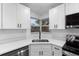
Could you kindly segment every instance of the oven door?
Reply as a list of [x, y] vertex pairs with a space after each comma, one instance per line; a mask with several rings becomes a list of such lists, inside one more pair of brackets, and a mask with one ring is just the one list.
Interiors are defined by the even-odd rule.
[[62, 56], [78, 56], [78, 55], [68, 51], [64, 50], [62, 52]]

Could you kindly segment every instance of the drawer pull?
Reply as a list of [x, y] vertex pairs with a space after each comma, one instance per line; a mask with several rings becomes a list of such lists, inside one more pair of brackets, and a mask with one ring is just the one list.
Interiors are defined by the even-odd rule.
[[60, 50], [60, 49], [55, 47], [56, 50]]

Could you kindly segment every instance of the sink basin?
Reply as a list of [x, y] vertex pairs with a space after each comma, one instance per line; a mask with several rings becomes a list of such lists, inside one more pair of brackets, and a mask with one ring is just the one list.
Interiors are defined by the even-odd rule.
[[46, 39], [44, 39], [38, 40], [38, 39], [35, 39], [31, 41], [34, 42], [50, 42]]

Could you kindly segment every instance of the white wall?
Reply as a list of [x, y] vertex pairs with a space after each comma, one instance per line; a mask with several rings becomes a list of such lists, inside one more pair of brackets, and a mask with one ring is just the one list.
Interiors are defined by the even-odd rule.
[[32, 14], [30, 14], [32, 18], [33, 17], [41, 19], [48, 18], [49, 17], [49, 13], [43, 14], [45, 15], [40, 16], [35, 13], [31, 11], [30, 13]]
[[41, 15], [41, 19], [49, 18], [49, 13], [44, 14], [42, 17]]
[[[71, 35], [75, 35], [79, 36], [79, 29], [64, 29], [66, 30], [62, 29], [52, 29], [48, 32], [42, 32], [42, 39], [48, 39], [49, 41], [56, 40], [61, 40], [65, 41], [66, 39], [66, 35], [71, 34]], [[33, 37], [31, 38], [36, 39], [38, 39], [38, 35], [37, 37], [38, 33], [32, 33]]]
[[38, 17], [38, 15], [31, 11], [30, 13], [31, 17], [39, 18]]

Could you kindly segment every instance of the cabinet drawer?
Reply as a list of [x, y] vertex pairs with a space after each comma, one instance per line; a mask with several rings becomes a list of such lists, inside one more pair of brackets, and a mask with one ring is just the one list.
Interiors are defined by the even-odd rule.
[[58, 46], [54, 45], [53, 45], [52, 49], [53, 48], [52, 52], [53, 50], [54, 56], [62, 56], [62, 48]]

